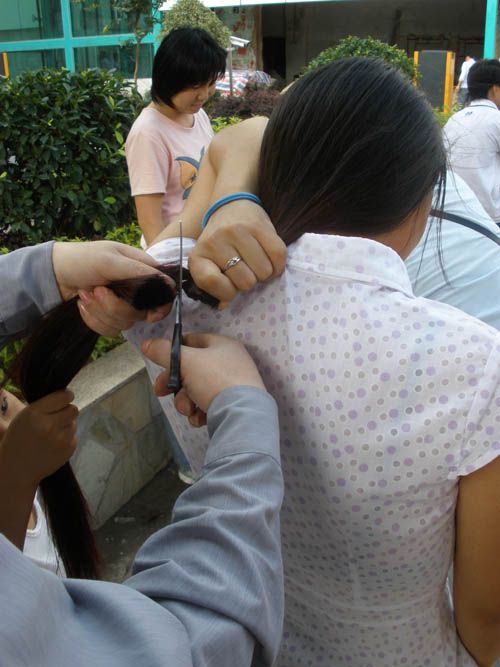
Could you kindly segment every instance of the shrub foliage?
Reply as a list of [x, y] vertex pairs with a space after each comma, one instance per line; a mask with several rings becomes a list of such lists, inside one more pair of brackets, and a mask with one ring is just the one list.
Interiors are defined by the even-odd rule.
[[46, 69], [33, 72], [27, 72], [12, 80], [0, 79], [0, 246], [14, 247], [42, 241], [59, 236], [91, 238], [119, 225], [128, 223], [133, 215], [123, 144], [132, 123], [143, 103], [139, 94], [116, 73], [103, 70], [86, 70], [78, 73]]
[[371, 37], [363, 38], [353, 36], [349, 36], [339, 41], [336, 47], [329, 47], [323, 51], [306, 65], [305, 72], [308, 72], [338, 59], [357, 56], [368, 57], [379, 57], [399, 69], [412, 80], [418, 78], [418, 72], [412, 59], [408, 57], [405, 51], [396, 47]]
[[171, 31], [178, 28], [185, 27], [200, 28], [206, 30], [222, 48], [228, 48], [230, 45], [230, 31], [217, 16], [212, 10], [207, 7], [199, 0], [178, 0], [171, 9], [165, 12], [163, 27], [162, 38]]

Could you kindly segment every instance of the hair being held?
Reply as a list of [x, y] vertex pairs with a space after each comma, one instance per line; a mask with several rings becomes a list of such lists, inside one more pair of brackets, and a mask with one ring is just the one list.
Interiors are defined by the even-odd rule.
[[[33, 329], [23, 349], [9, 370], [9, 374], [21, 390], [26, 401], [31, 403], [57, 390], [65, 388], [88, 360], [98, 338], [98, 334], [88, 328], [81, 318], [77, 307], [77, 296], [58, 306], [44, 316]], [[40, 488], [53, 538], [64, 565], [68, 577], [95, 578], [99, 577], [99, 558], [89, 521], [88, 507], [69, 462], [41, 481]], [[137, 310], [149, 310], [173, 302], [177, 291], [159, 275], [154, 275], [113, 282], [107, 286]], [[213, 306], [217, 306], [218, 301], [195, 286], [188, 271], [183, 269], [183, 289], [188, 296]], [[157, 268], [175, 281], [179, 273], [179, 266], [170, 265]]]
[[289, 245], [307, 232], [370, 237], [394, 229], [416, 210], [429, 192], [438, 184], [438, 199], [441, 199], [446, 170], [446, 157], [440, 130], [430, 106], [420, 92], [401, 74], [382, 60], [369, 58], [349, 58], [334, 62], [303, 77], [285, 94], [272, 114], [264, 136], [260, 159], [259, 192], [264, 205], [282, 239]]

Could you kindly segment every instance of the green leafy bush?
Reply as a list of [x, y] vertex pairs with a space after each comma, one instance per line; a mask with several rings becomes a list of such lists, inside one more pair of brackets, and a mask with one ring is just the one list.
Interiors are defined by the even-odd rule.
[[33, 72], [27, 72], [14, 79], [0, 79], [0, 244], [13, 248], [61, 236], [90, 238], [127, 222], [134, 216], [124, 155], [124, 138], [143, 104], [142, 98], [119, 74], [102, 70], [86, 70], [78, 73], [46, 69]]
[[163, 24], [163, 31], [161, 37], [163, 37], [173, 30], [182, 27], [191, 27], [204, 29], [219, 43], [221, 47], [226, 48], [230, 47], [230, 30], [222, 22], [212, 10], [207, 7], [199, 0], [177, 0], [174, 6], [169, 10], [165, 12], [165, 16]]
[[319, 55], [309, 62], [304, 71], [308, 72], [338, 59], [357, 56], [370, 57], [379, 57], [402, 71], [405, 75], [411, 79], [418, 79], [418, 71], [412, 59], [408, 57], [405, 51], [396, 47], [371, 37], [363, 38], [353, 36], [349, 36], [339, 41], [337, 46], [328, 48], [321, 52]]
[[217, 133], [226, 127], [231, 126], [240, 123], [242, 119], [236, 116], [227, 117], [223, 117], [217, 116], [219, 117], [211, 118], [211, 123], [214, 133]]

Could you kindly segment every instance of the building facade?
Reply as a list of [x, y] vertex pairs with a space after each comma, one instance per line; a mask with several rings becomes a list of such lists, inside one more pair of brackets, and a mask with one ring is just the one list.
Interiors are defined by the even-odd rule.
[[[94, 3], [83, 3], [78, 0], [5, 0], [0, 3], [0, 51], [7, 54], [7, 64], [10, 76], [15, 76], [23, 71], [47, 67], [66, 67], [73, 71], [77, 68], [99, 67], [120, 70], [127, 77], [133, 77], [135, 57], [134, 36], [128, 32], [126, 22], [119, 20], [112, 8], [112, 0], [99, 0]], [[139, 76], [149, 77], [151, 72], [155, 34], [151, 34], [144, 38], [141, 48]]]
[[[440, 49], [455, 51], [457, 69], [466, 55], [481, 57], [500, 57], [500, 31], [498, 27], [498, 0], [355, 0], [286, 1], [263, 0], [257, 5], [254, 0], [204, 0], [205, 4], [215, 10], [234, 35], [250, 40], [250, 44], [233, 54], [235, 68], [262, 69], [289, 82], [314, 57], [324, 48], [335, 45], [341, 38], [351, 34], [362, 37], [371, 36], [399, 46], [412, 55], [415, 50]], [[89, 67], [116, 68], [131, 78], [134, 68], [134, 38], [127, 30], [126, 23], [113, 13], [112, 0], [97, 0], [93, 3], [84, 3], [80, 0], [8, 0], [0, 3], [0, 52], [6, 52], [9, 71], [12, 76], [30, 68], [66, 66], [70, 70]], [[149, 77], [160, 26], [156, 26], [155, 32], [145, 37], [141, 46], [139, 77]]]

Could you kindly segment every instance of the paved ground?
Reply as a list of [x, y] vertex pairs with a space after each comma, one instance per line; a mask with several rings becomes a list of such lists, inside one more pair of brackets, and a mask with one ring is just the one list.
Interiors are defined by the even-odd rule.
[[180, 492], [186, 487], [177, 476], [177, 469], [172, 463], [167, 468], [156, 475], [152, 481], [137, 494], [113, 517], [96, 532], [97, 543], [101, 552], [103, 564], [103, 579], [114, 581], [122, 581], [128, 574], [136, 552], [148, 536], [169, 522], [173, 505]]

